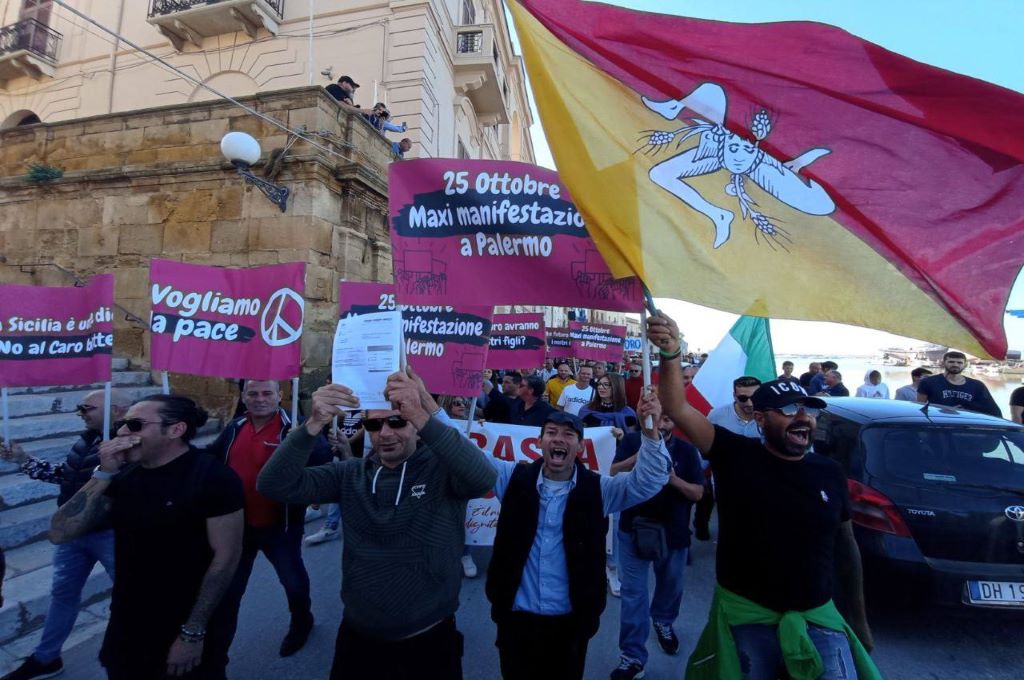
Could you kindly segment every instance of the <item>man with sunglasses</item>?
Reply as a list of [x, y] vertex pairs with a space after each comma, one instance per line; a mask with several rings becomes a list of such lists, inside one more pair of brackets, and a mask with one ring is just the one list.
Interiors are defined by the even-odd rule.
[[232, 580], [242, 549], [244, 494], [237, 474], [189, 443], [207, 420], [207, 413], [188, 398], [177, 395], [151, 395], [133, 404], [118, 425], [117, 436], [99, 446], [100, 463], [91, 480], [56, 512], [51, 523], [50, 539], [57, 544], [68, 542], [108, 520], [114, 529], [116, 574], [108, 624], [99, 658], [110, 680], [150, 680], [181, 676], [194, 680], [225, 680], [229, 641], [219, 605]]
[[[76, 539], [55, 548], [53, 559], [53, 576], [50, 603], [39, 644], [18, 668], [4, 676], [3, 680], [28, 680], [53, 676], [62, 671], [61, 649], [71, 632], [78, 615], [82, 592], [89, 575], [97, 562], [101, 563], [112, 580], [114, 575], [114, 534], [108, 523]], [[89, 481], [100, 462], [98, 450], [101, 442], [104, 416], [104, 394], [101, 389], [87, 394], [76, 407], [75, 412], [82, 419], [85, 430], [74, 444], [63, 463], [55, 464], [41, 458], [29, 456], [17, 442], [9, 448], [0, 443], [0, 458], [20, 464], [21, 471], [33, 479], [59, 485], [58, 506], [63, 505]], [[132, 400], [124, 391], [113, 389], [110, 396], [110, 417], [112, 423], [122, 418]]]
[[319, 388], [313, 395], [312, 413], [303, 427], [293, 429], [262, 470], [256, 487], [261, 493], [286, 503], [340, 503], [343, 534], [341, 599], [345, 610], [336, 641], [330, 679], [372, 677], [381, 679], [427, 677], [442, 680], [461, 679], [462, 637], [454, 623], [461, 587], [465, 513], [468, 500], [482, 496], [493, 488], [497, 474], [477, 446], [434, 415], [440, 410], [423, 385], [411, 372], [390, 375], [385, 392], [394, 409], [367, 411], [363, 423], [373, 446], [369, 456], [311, 468], [305, 467], [318, 432], [341, 411], [359, 409], [359, 400], [348, 387], [334, 384]]
[[714, 425], [718, 425], [732, 432], [746, 437], [759, 438], [760, 434], [754, 415], [752, 396], [761, 384], [761, 380], [752, 376], [743, 376], [733, 380], [733, 403], [713, 408], [707, 415], [708, 420]]
[[[864, 609], [860, 556], [851, 525], [845, 474], [836, 462], [811, 452], [817, 414], [827, 403], [809, 395], [796, 383], [777, 380], [762, 384], [753, 394], [753, 412], [763, 438], [747, 438], [715, 425], [688, 403], [682, 385], [679, 332], [674, 321], [660, 313], [648, 319], [648, 338], [660, 348], [661, 395], [668, 415], [715, 468], [720, 518], [716, 566], [717, 586], [707, 627], [688, 664], [693, 677], [743, 677], [752, 680], [775, 678], [783, 667], [792, 671], [808, 661], [806, 650], [817, 650], [800, 676], [835, 680], [855, 666], [860, 679], [879, 677], [867, 653], [873, 644]], [[831, 597], [838, 588], [849, 605], [849, 625], [836, 608]]]

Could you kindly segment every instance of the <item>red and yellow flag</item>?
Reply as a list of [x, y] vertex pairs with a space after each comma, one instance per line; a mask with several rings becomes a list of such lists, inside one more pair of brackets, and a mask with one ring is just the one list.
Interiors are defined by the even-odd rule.
[[982, 356], [1004, 356], [1007, 349], [1002, 320], [1009, 293], [1024, 261], [1024, 95], [916, 62], [830, 26], [807, 22], [736, 24], [646, 13], [577, 0], [512, 0], [510, 4], [547, 138], [561, 176], [586, 217], [590, 233], [615, 276], [638, 275], [656, 296], [672, 297], [747, 315], [851, 323], [945, 344]]

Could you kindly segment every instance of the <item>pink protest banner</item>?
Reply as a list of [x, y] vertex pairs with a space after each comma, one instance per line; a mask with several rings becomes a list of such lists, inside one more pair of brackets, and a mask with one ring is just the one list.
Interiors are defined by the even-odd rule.
[[613, 325], [595, 324], [580, 322], [570, 322], [569, 332], [572, 342], [572, 353], [576, 358], [600, 361], [617, 362], [622, 361], [625, 343], [626, 327]]
[[152, 365], [154, 369], [209, 376], [269, 380], [290, 379], [299, 375], [304, 311], [304, 262], [236, 269], [197, 265], [154, 259], [151, 263], [151, 295]]
[[489, 305], [504, 304], [528, 304], [607, 309], [617, 311], [639, 311], [643, 305], [642, 288], [636, 278], [614, 280], [587, 231], [582, 217], [555, 172], [519, 162], [451, 159], [418, 159], [389, 165], [389, 208], [396, 296], [403, 304]]
[[113, 338], [112, 316], [114, 279], [112, 273], [94, 276], [84, 287], [45, 287], [18, 285], [0, 285], [0, 386], [82, 385], [110, 381]]
[[565, 358], [571, 356], [572, 352], [572, 340], [568, 328], [563, 327], [559, 328], [551, 328], [547, 330], [546, 338], [549, 355]]
[[488, 363], [489, 367], [497, 369], [509, 369], [527, 367], [537, 367], [543, 364], [546, 354], [546, 335], [544, 323], [544, 315], [540, 313], [523, 313], [519, 314], [495, 315], [492, 322]]
[[399, 309], [402, 313], [406, 355], [408, 363], [423, 380], [432, 393], [469, 397], [479, 396], [482, 387], [482, 373], [487, 359], [493, 307], [461, 307], [457, 310], [449, 306], [416, 306], [396, 305], [393, 284], [353, 282], [341, 282], [339, 286], [339, 314], [341, 318], [351, 316]]

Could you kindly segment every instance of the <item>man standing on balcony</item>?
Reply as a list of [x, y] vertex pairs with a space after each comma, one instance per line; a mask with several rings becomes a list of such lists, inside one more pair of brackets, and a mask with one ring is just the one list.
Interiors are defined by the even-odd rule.
[[[1, 680], [29, 680], [53, 677], [63, 671], [62, 648], [73, 628], [78, 615], [83, 588], [96, 563], [100, 562], [110, 577], [114, 579], [114, 534], [109, 524], [103, 524], [95, 530], [56, 548], [53, 557], [53, 576], [49, 607], [39, 644], [18, 668], [4, 676]], [[34, 479], [59, 485], [58, 506], [63, 505], [89, 481], [100, 462], [98, 449], [102, 440], [104, 393], [98, 389], [86, 395], [74, 410], [82, 419], [86, 429], [74, 445], [63, 463], [53, 464], [44, 459], [28, 456], [20, 445], [14, 443], [9, 449], [0, 443], [0, 458], [20, 464], [23, 473]], [[123, 417], [132, 400], [125, 392], [116, 389], [111, 391], [111, 421], [116, 422]]]

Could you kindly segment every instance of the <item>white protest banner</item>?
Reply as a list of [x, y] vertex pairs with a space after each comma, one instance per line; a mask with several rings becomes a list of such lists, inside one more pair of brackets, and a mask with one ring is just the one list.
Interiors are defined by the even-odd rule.
[[[501, 460], [529, 463], [541, 457], [538, 441], [541, 428], [523, 426], [486, 423], [482, 426], [475, 421], [468, 435], [484, 452]], [[501, 504], [491, 492], [487, 497], [470, 501], [467, 508], [466, 523], [466, 543], [472, 545], [493, 545]], [[608, 474], [616, 450], [616, 441], [611, 432], [613, 428], [608, 427], [586, 428], [582, 449], [577, 458], [587, 469], [604, 474]], [[465, 430], [465, 421], [454, 421], [453, 426], [461, 430]]]

